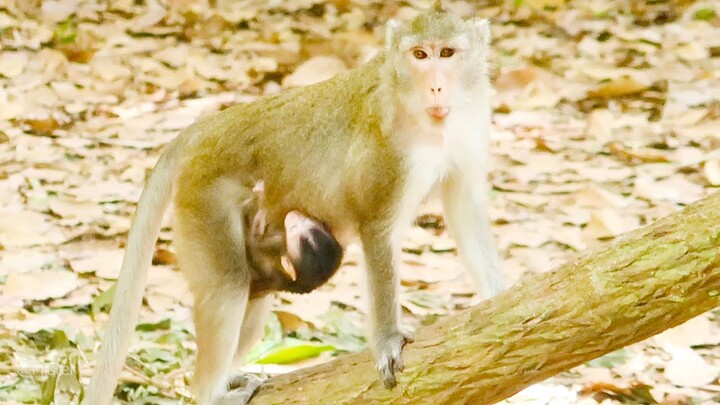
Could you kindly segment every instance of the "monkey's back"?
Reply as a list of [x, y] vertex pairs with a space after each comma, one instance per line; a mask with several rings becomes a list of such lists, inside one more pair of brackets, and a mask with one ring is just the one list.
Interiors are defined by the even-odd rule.
[[382, 55], [357, 69], [311, 86], [289, 89], [277, 95], [234, 106], [200, 120], [181, 134], [187, 152], [180, 166], [179, 194], [183, 187], [199, 188], [220, 178], [229, 177], [250, 188], [258, 179], [265, 182], [267, 203], [271, 220], [278, 220], [291, 210], [299, 210], [324, 221], [339, 231], [353, 223], [369, 221], [386, 214], [395, 194], [400, 191], [402, 156], [383, 124], [387, 111], [383, 111], [384, 97], [379, 90], [383, 60]]

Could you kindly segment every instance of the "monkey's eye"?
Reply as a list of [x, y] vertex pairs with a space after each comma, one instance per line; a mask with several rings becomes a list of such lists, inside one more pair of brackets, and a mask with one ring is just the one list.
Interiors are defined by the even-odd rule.
[[420, 49], [417, 49], [413, 51], [413, 55], [416, 59], [420, 60], [425, 59], [428, 57], [428, 54], [424, 51]]
[[451, 48], [443, 48], [440, 53], [440, 57], [444, 58], [448, 58], [453, 56], [455, 52], [455, 49]]

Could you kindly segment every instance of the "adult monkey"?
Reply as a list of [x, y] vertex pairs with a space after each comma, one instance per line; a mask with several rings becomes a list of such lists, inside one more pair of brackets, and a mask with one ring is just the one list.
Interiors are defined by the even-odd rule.
[[296, 210], [324, 222], [338, 239], [346, 243], [348, 234], [360, 236], [367, 269], [371, 310], [371, 344], [382, 383], [389, 387], [395, 386], [395, 371], [402, 370], [401, 349], [408, 339], [399, 329], [398, 281], [394, 257], [399, 251], [400, 241], [421, 201], [436, 187], [441, 191], [447, 222], [458, 244], [460, 254], [486, 299], [505, 288], [486, 210], [488, 195], [486, 187], [491, 89], [487, 75], [487, 57], [490, 35], [487, 20], [465, 20], [446, 12], [437, 0], [432, 9], [407, 22], [388, 22], [385, 50], [367, 64], [330, 80], [233, 107], [201, 119], [180, 134], [159, 161], [142, 194], [129, 238], [110, 320], [96, 372], [86, 397], [91, 405], [109, 402], [137, 319], [150, 258], [165, 207], [175, 191], [176, 236], [179, 264], [195, 297], [195, 317], [198, 352], [193, 386], [199, 404], [229, 403], [234, 400], [226, 385], [234, 361], [227, 351], [242, 345], [240, 330], [244, 320], [262, 311], [249, 300], [249, 270], [239, 271], [244, 243], [243, 215], [237, 200], [260, 179], [264, 180], [268, 223], [281, 224], [287, 213]]

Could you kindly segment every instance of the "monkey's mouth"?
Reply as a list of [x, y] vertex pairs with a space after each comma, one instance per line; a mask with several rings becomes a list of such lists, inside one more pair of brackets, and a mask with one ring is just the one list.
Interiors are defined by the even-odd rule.
[[433, 107], [426, 108], [426, 112], [430, 118], [437, 122], [441, 122], [445, 120], [445, 119], [449, 113], [450, 109], [449, 107], [442, 107], [437, 106]]

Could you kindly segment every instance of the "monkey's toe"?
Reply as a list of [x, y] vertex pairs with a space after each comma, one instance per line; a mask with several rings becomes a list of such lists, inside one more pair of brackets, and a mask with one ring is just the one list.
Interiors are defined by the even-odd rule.
[[218, 405], [243, 405], [248, 404], [250, 400], [254, 394], [255, 390], [251, 391], [245, 388], [242, 389], [230, 391], [224, 395], [218, 400], [213, 404]]
[[228, 382], [228, 389], [232, 391], [234, 390], [247, 388], [249, 387], [255, 390], [261, 386], [264, 381], [265, 380], [252, 373], [245, 373], [232, 376]]
[[253, 374], [246, 373], [233, 376], [228, 382], [228, 392], [216, 403], [219, 405], [243, 405], [248, 403], [254, 394], [264, 381], [263, 379]]

